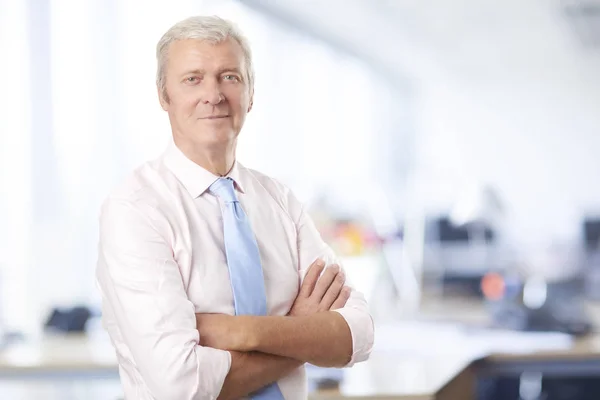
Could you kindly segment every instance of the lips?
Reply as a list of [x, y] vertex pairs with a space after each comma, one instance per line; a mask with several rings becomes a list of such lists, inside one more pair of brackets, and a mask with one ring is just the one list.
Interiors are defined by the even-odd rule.
[[199, 118], [201, 119], [205, 119], [210, 120], [217, 119], [221, 119], [229, 117], [229, 115], [217, 115], [213, 116], [209, 116]]

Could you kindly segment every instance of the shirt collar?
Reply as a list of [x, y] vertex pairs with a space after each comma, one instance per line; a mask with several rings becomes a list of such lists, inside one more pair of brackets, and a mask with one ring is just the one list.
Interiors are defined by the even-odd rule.
[[[197, 198], [205, 192], [219, 177], [190, 160], [172, 141], [163, 155], [165, 164], [183, 185], [193, 198]], [[243, 168], [236, 160], [232, 168], [226, 176], [230, 178], [234, 181], [236, 190], [242, 193], [245, 193], [241, 179], [240, 169]]]

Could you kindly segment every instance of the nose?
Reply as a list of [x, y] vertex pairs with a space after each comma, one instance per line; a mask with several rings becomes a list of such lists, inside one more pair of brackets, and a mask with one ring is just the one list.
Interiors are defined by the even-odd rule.
[[206, 80], [203, 85], [203, 90], [201, 96], [201, 100], [204, 104], [211, 105], [217, 105], [223, 101], [223, 96], [220, 90], [220, 88], [217, 81], [212, 80]]

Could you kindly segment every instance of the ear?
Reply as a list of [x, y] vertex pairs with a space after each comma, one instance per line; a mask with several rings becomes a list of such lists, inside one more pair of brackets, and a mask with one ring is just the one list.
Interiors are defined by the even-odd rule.
[[254, 93], [253, 91], [250, 95], [250, 99], [249, 104], [247, 111], [248, 113], [252, 110], [253, 106], [253, 97]]
[[168, 110], [169, 101], [168, 96], [165, 89], [165, 92], [158, 87], [157, 88], [157, 92], [160, 105], [163, 110], [166, 111]]

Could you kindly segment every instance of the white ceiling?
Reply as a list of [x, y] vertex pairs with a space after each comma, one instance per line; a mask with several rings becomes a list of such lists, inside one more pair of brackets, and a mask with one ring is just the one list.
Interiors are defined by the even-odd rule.
[[[449, 0], [309, 0], [297, 1], [242, 0], [246, 3], [291, 23], [362, 57], [402, 79], [429, 79], [433, 76], [449, 74], [456, 78], [463, 77], [470, 80], [526, 80], [536, 77], [579, 79], [586, 76], [597, 76], [600, 69], [600, 45], [586, 45], [583, 38], [590, 35], [596, 40], [600, 39], [600, 0], [571, 1], [549, 0]], [[580, 10], [589, 11], [583, 15]]]
[[[255, 8], [362, 58], [410, 89], [405, 94], [411, 105], [410, 124], [415, 143], [411, 155], [415, 186], [424, 185], [428, 200], [426, 207], [447, 203], [462, 182], [484, 182], [498, 188], [511, 211], [513, 233], [522, 239], [570, 235], [576, 237], [577, 218], [598, 205], [600, 189], [591, 183], [600, 171], [600, 162], [596, 151], [600, 146], [600, 0], [241, 0]], [[597, 45], [589, 44], [585, 37], [597, 38]]]

